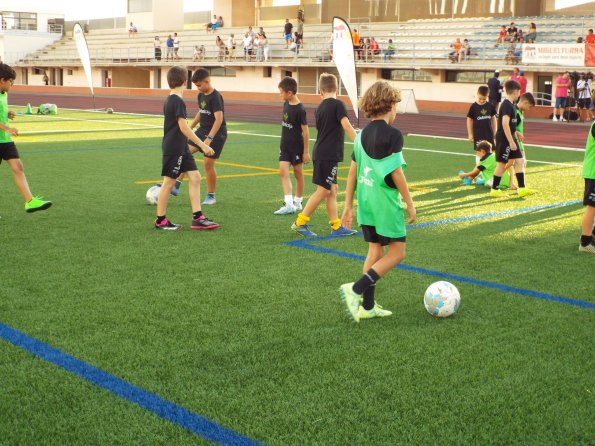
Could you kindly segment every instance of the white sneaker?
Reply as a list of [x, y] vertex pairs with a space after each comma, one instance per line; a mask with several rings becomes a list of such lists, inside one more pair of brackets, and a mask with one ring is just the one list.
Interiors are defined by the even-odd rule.
[[553, 115], [552, 121], [558, 121], [558, 117], [557, 119], [556, 115]]
[[274, 212], [274, 215], [284, 215], [293, 214], [297, 211], [296, 210], [295, 206], [291, 205], [283, 205], [281, 208]]
[[296, 210], [297, 211], [301, 211], [303, 209], [301, 201], [300, 203], [294, 202], [294, 206]]
[[567, 122], [567, 120], [565, 118], [561, 117], [560, 116], [560, 121], [563, 122]]
[[580, 244], [579, 245], [579, 252], [587, 252], [595, 254], [595, 243], [590, 243], [590, 244], [584, 247]]

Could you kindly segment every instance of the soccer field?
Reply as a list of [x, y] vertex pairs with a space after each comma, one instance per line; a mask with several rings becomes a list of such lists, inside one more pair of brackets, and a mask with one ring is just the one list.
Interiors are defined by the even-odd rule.
[[[338, 287], [360, 275], [367, 246], [361, 237], [330, 238], [324, 206], [312, 216], [312, 227], [322, 237], [305, 240], [290, 230], [293, 217], [272, 215], [283, 201], [278, 171], [279, 125], [228, 122], [229, 137], [218, 166], [217, 204], [202, 210], [222, 227], [215, 231], [191, 231], [187, 182], [169, 204], [168, 218], [187, 227], [180, 233], [154, 230], [155, 207], [145, 204], [145, 191], [160, 179], [162, 118], [157, 116], [107, 114], [62, 110], [59, 116], [19, 115], [13, 122], [22, 135], [15, 139], [32, 191], [55, 203], [48, 211], [27, 215], [7, 165], [0, 165], [0, 244], [3, 259], [0, 271], [0, 444], [209, 444], [209, 440], [225, 444], [318, 445], [475, 444], [587, 444], [595, 438], [593, 419], [593, 333], [595, 318], [595, 255], [578, 254], [583, 186], [580, 170], [584, 152], [528, 146], [527, 185], [540, 191], [531, 197], [489, 198], [486, 187], [464, 186], [456, 175], [459, 169], [470, 170], [475, 160], [469, 142], [413, 136], [405, 138], [406, 174], [419, 217], [407, 234], [407, 260], [378, 283], [376, 299], [395, 314], [388, 318], [351, 323], [339, 298]], [[456, 316], [441, 320], [428, 315], [421, 300], [429, 283], [445, 278], [460, 290], [462, 304]], [[349, 163], [341, 164], [340, 190], [344, 188]], [[310, 164], [306, 180], [306, 197], [313, 193]], [[346, 144], [346, 160], [353, 146]]]

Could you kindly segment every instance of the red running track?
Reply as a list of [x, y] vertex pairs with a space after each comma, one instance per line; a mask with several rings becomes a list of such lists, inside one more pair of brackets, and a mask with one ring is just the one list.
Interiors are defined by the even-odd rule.
[[[12, 92], [9, 97], [13, 105], [25, 105], [30, 102], [35, 107], [42, 103], [56, 103], [59, 107], [80, 109], [105, 108], [112, 108], [117, 112], [156, 114], [162, 114], [163, 98], [111, 97], [103, 96], [95, 98], [95, 105], [90, 96], [74, 95], [58, 95], [47, 93]], [[571, 123], [553, 122], [543, 119], [529, 120], [525, 123], [526, 144], [564, 147], [584, 149], [590, 126], [585, 123]], [[467, 138], [466, 117], [462, 115], [430, 113], [423, 113], [416, 115], [399, 115], [395, 125], [405, 134], [416, 134], [445, 137]], [[281, 123], [282, 103], [274, 104], [257, 102], [251, 103], [244, 103], [227, 101], [225, 105], [226, 118], [231, 121], [267, 123]], [[196, 114], [197, 108], [195, 100], [186, 98], [189, 116]], [[306, 106], [309, 124], [314, 125], [314, 106]], [[359, 128], [363, 127], [368, 121], [360, 117]], [[352, 124], [357, 125], [355, 117], [350, 111]]]

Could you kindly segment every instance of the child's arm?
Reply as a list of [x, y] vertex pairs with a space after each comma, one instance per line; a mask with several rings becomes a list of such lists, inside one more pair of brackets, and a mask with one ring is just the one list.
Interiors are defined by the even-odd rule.
[[308, 163], [310, 161], [309, 146], [309, 129], [307, 124], [303, 124], [305, 125], [301, 125], [302, 133], [304, 141], [304, 147], [303, 154], [302, 158], [304, 163]]
[[523, 133], [522, 133], [518, 131], [516, 133], [517, 138], [521, 143], [524, 142], [524, 137]]
[[351, 228], [353, 221], [353, 207], [354, 195], [356, 184], [357, 164], [352, 159], [350, 169], [348, 174], [347, 183], [345, 191], [345, 205], [341, 220], [342, 225], [349, 230]]
[[492, 130], [494, 135], [497, 133], [497, 119], [496, 115], [493, 115], [491, 121]]
[[6, 126], [0, 123], [0, 129], [12, 136], [18, 136], [19, 131], [18, 130], [17, 128], [11, 127]]
[[352, 126], [348, 118], [346, 116], [342, 118], [340, 122], [345, 132], [351, 141], [354, 141], [356, 134], [355, 130]]
[[397, 187], [398, 191], [401, 195], [406, 203], [409, 216], [408, 225], [414, 222], [416, 218], [416, 210], [411, 196], [409, 190], [407, 182], [403, 171], [400, 166], [391, 173], [391, 177]]
[[[215, 120], [211, 129], [209, 136], [215, 137], [215, 136], [219, 130], [223, 122], [223, 112], [221, 111], [216, 111], [215, 113], [214, 111]], [[212, 141], [212, 139], [209, 139], [209, 145]]]
[[178, 123], [180, 130], [188, 139], [197, 144], [204, 154], [209, 156], [214, 154], [214, 150], [199, 139], [188, 125], [185, 118], [179, 117], [178, 119]]
[[475, 167], [472, 171], [468, 172], [461, 173], [457, 176], [462, 179], [466, 177], [473, 179], [478, 175], [479, 175], [481, 171], [480, 170], [478, 167]]
[[190, 125], [190, 129], [194, 129], [200, 122], [200, 112], [197, 112], [197, 113], [195, 117]]
[[474, 141], [473, 132], [473, 119], [467, 117], [467, 124], [468, 138], [470, 141]]
[[509, 124], [510, 122], [510, 116], [506, 115], [504, 115], [502, 119], [502, 124], [504, 131], [505, 134], [510, 146], [511, 150], [516, 150], [518, 149], [510, 130]]

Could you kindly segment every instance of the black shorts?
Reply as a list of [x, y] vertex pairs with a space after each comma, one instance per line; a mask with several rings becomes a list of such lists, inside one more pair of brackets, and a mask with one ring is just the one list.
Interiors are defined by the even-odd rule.
[[406, 243], [406, 236], [397, 238], [393, 238], [384, 236], [377, 234], [375, 227], [366, 225], [361, 225], [363, 236], [365, 241], [369, 243], [377, 243], [382, 246], [386, 246], [394, 242], [399, 242]]
[[164, 155], [162, 159], [162, 170], [161, 175], [172, 178], [177, 178], [181, 173], [198, 170], [194, 159], [189, 150], [186, 150], [183, 154]]
[[321, 160], [319, 161], [313, 161], [313, 172], [312, 183], [323, 187], [328, 190], [331, 189], [333, 184], [337, 184], [338, 161], [331, 161]]
[[[205, 155], [205, 157], [216, 159], [220, 157], [222, 151], [227, 138], [227, 132], [223, 133], [219, 132], [211, 142], [209, 145], [215, 152], [212, 156]], [[200, 128], [195, 131], [195, 135], [203, 142], [208, 135], [208, 132]], [[203, 153], [201, 149], [195, 144], [191, 141], [188, 141], [190, 145], [197, 148], [201, 153]]]
[[299, 148], [291, 149], [281, 149], [279, 155], [279, 161], [289, 162], [293, 166], [303, 163], [303, 147]]
[[19, 159], [20, 157], [14, 142], [7, 142], [5, 143], [0, 143], [0, 164], [2, 160]]
[[589, 98], [582, 98], [578, 99], [578, 108], [583, 109], [589, 109], [591, 104], [591, 99]]
[[496, 155], [496, 161], [502, 163], [507, 163], [509, 160], [523, 158], [523, 152], [519, 147], [519, 143], [515, 140], [517, 146], [517, 150], [511, 150], [507, 138], [505, 143], [496, 144], [495, 157]]
[[595, 179], [585, 178], [585, 188], [584, 192], [583, 205], [595, 207]]

